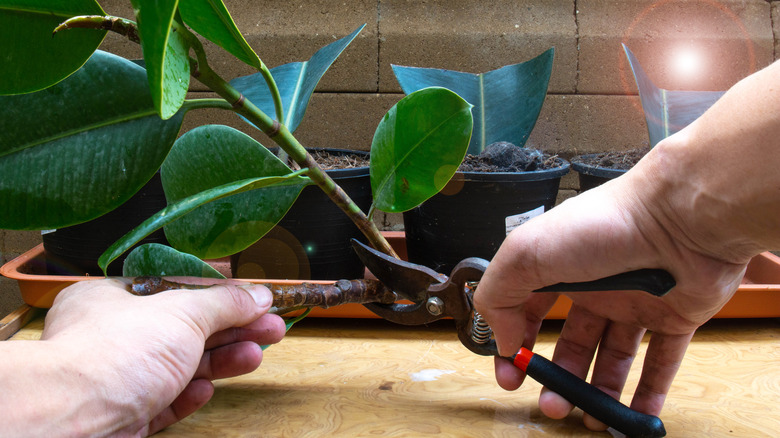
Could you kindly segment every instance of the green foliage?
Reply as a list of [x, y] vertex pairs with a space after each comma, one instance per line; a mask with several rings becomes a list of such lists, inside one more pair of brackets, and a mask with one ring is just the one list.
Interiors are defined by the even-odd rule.
[[392, 66], [395, 75], [404, 92], [408, 94], [421, 89], [434, 86], [447, 88], [457, 93], [474, 106], [474, 131], [468, 151], [469, 154], [478, 154], [488, 145], [497, 141], [507, 141], [521, 147], [525, 144], [536, 122], [545, 98], [552, 69], [554, 49], [553, 47], [535, 58], [525, 62], [507, 66], [486, 73], [474, 74], [440, 69]]
[[259, 70], [263, 67], [263, 63], [254, 51], [248, 44], [234, 22], [229, 12], [222, 1], [206, 0], [187, 0], [178, 4], [184, 22], [199, 34], [227, 51], [243, 62]]
[[79, 69], [89, 58], [103, 40], [106, 31], [77, 29], [62, 35], [51, 36], [54, 28], [64, 20], [73, 16], [91, 14], [104, 15], [103, 11], [95, 0], [4, 0], [0, 5], [0, 47], [2, 47], [2, 62], [0, 62], [0, 94], [14, 94], [27, 93], [40, 90], [59, 82]]
[[[136, 16], [113, 29], [133, 39], [135, 29], [141, 42], [145, 68], [124, 59], [96, 50], [108, 29], [117, 23], [93, 0], [9, 0], [0, 5], [0, 38], [5, 52], [0, 71], [0, 109], [0, 228], [39, 229], [63, 227], [90, 220], [123, 204], [160, 169], [169, 205], [113, 244], [99, 259], [102, 268], [157, 229], [165, 227], [166, 236], [176, 249], [201, 258], [217, 258], [240, 251], [257, 240], [280, 220], [305, 186], [314, 182], [328, 192], [339, 193], [320, 171], [309, 171], [305, 150], [291, 134], [300, 124], [313, 92], [323, 75], [364, 26], [317, 51], [309, 61], [286, 64], [269, 71], [238, 30], [222, 0], [131, 0]], [[378, 208], [400, 212], [422, 202], [444, 186], [465, 154], [473, 123], [469, 104], [451, 91], [437, 88], [417, 92], [398, 103], [382, 121], [375, 136], [371, 177]], [[267, 149], [247, 135], [226, 126], [202, 126], [176, 139], [186, 111], [204, 107], [232, 110], [265, 132], [304, 169], [294, 172]], [[126, 272], [136, 274], [182, 273], [204, 275], [203, 266], [185, 253], [146, 245], [132, 254]], [[257, 74], [227, 83], [209, 66], [199, 37], [205, 38], [261, 72]], [[220, 98], [191, 101], [186, 99], [191, 72]], [[337, 203], [357, 221], [365, 219], [346, 199]], [[370, 241], [382, 242], [375, 229], [365, 225]], [[52, 36], [52, 31], [67, 19], [69, 26]], [[269, 114], [274, 112], [285, 125], [274, 124]]]
[[154, 110], [148, 88], [144, 69], [127, 60], [99, 50], [82, 69], [56, 85], [34, 93], [0, 97], [3, 114], [0, 121], [0, 228], [17, 229], [41, 229], [62, 227], [90, 220], [112, 210], [126, 201], [152, 177], [163, 161], [175, 139], [181, 125], [183, 112], [166, 121], [161, 120]]
[[[233, 182], [209, 189], [180, 200], [174, 203], [170, 203], [167, 207], [151, 217], [110, 246], [99, 259], [98, 265], [105, 271], [109, 264], [119, 256], [154, 231], [170, 224], [196, 209], [210, 202], [229, 196], [266, 187], [291, 185], [295, 187], [304, 187], [308, 181], [300, 176], [305, 171], [298, 171], [288, 175], [276, 177], [254, 178]], [[218, 258], [205, 254], [200, 258]]]
[[[362, 25], [346, 37], [340, 39], [318, 50], [309, 61], [285, 64], [271, 69], [271, 73], [279, 86], [279, 91], [284, 109], [284, 122], [290, 132], [295, 132], [303, 118], [314, 90], [322, 77], [342, 52], [366, 25]], [[233, 86], [263, 111], [268, 114], [272, 114], [274, 110], [274, 104], [273, 97], [262, 84], [260, 73], [237, 78], [230, 81]]]
[[189, 85], [190, 72], [189, 57], [189, 46], [182, 31], [172, 32], [172, 26], [177, 9], [178, 1], [131, 0], [135, 10], [151, 94], [155, 107], [161, 118], [167, 119], [173, 116], [179, 109], [184, 101]]
[[224, 276], [208, 264], [194, 256], [180, 252], [168, 246], [154, 243], [138, 246], [126, 258], [123, 267], [123, 276], [187, 276], [225, 279]]
[[[162, 180], [168, 202], [173, 203], [199, 193], [208, 193], [212, 188], [244, 179], [285, 176], [293, 172], [271, 152], [246, 134], [229, 127], [218, 125], [206, 125], [190, 131], [177, 140], [161, 170]], [[218, 258], [243, 250], [264, 235], [283, 217], [308, 181], [304, 178], [296, 178], [282, 186], [270, 186], [226, 198], [200, 207], [180, 220], [165, 227], [166, 235], [171, 244], [180, 250], [205, 258]]]
[[624, 49], [636, 81], [647, 125], [651, 147], [655, 146], [658, 142], [682, 129], [700, 116], [726, 92], [722, 91], [674, 91], [658, 88], [649, 78], [632, 52], [623, 44]]
[[413, 92], [400, 101], [386, 114], [376, 131], [371, 148], [370, 177], [375, 208], [389, 212], [401, 212], [413, 208], [440, 191], [453, 176], [464, 157], [469, 144], [472, 122], [471, 105], [455, 93], [445, 88], [433, 87]]

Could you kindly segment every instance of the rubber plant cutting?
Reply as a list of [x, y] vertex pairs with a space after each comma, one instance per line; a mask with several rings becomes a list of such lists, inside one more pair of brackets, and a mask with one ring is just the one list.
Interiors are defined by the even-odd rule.
[[[99, 260], [103, 269], [148, 234], [162, 227], [172, 247], [145, 244], [133, 250], [123, 268], [128, 291], [141, 296], [174, 288], [200, 288], [163, 279], [160, 275], [218, 276], [200, 260], [223, 257], [248, 247], [279, 221], [304, 187], [315, 184], [360, 228], [371, 246], [355, 243], [358, 254], [379, 280], [343, 280], [328, 284], [301, 284], [271, 289], [278, 312], [352, 302], [364, 303], [381, 317], [403, 324], [423, 324], [447, 316], [456, 319], [460, 341], [476, 354], [497, 354], [488, 328], [472, 308], [473, 281], [478, 281], [488, 261], [474, 258], [464, 260], [449, 276], [400, 260], [370, 218], [376, 209], [395, 212], [412, 209], [445, 187], [466, 155], [473, 126], [472, 105], [447, 87], [427, 87], [408, 94], [381, 119], [372, 142], [370, 172], [373, 202], [368, 212], [363, 212], [323, 170], [292, 133], [302, 118], [317, 81], [360, 30], [319, 50], [309, 61], [269, 69], [243, 38], [222, 1], [214, 0], [171, 1], [133, 0], [134, 19], [107, 16], [96, 0], [59, 2], [20, 0], [0, 6], [0, 39], [3, 43], [4, 62], [0, 67], [0, 103], [5, 115], [0, 120], [0, 227], [14, 229], [51, 229], [89, 221], [121, 205], [159, 170], [168, 204], [108, 248]], [[526, 350], [512, 361], [602, 421], [632, 436], [660, 436], [665, 432], [659, 419], [634, 412], [590, 385]], [[665, 272], [635, 272], [587, 283], [554, 285], [539, 291], [640, 289], [661, 296], [675, 283]], [[244, 133], [225, 126], [205, 125], [178, 136], [185, 114], [204, 108], [217, 108], [236, 113], [275, 142], [281, 152], [277, 155]], [[253, 76], [226, 81], [208, 64], [203, 38], [259, 71]], [[144, 62], [138, 63], [96, 49], [109, 30], [141, 44]], [[220, 97], [205, 99], [187, 99], [190, 78], [199, 81]]]
[[[361, 210], [318, 164], [293, 134], [304, 116], [314, 88], [330, 66], [363, 28], [317, 51], [310, 60], [268, 68], [246, 42], [222, 1], [160, 2], [133, 0], [134, 19], [107, 16], [96, 0], [56, 3], [27, 0], [0, 7], [1, 34], [8, 61], [2, 64], [1, 106], [7, 109], [0, 136], [0, 168], [4, 176], [0, 186], [0, 227], [11, 229], [55, 229], [89, 221], [123, 204], [159, 170], [168, 205], [108, 248], [98, 262], [103, 269], [144, 237], [162, 227], [171, 246], [142, 245], [127, 257], [124, 274], [218, 275], [199, 259], [221, 258], [241, 251], [259, 239], [283, 217], [304, 187], [316, 184], [359, 228], [371, 245], [384, 253], [395, 254], [372, 220], [375, 210], [401, 211], [412, 207], [442, 189], [464, 157], [472, 127], [471, 105], [455, 93], [443, 88], [429, 88], [399, 101], [379, 123], [371, 149], [371, 173], [373, 204], [367, 213]], [[178, 137], [185, 114], [205, 108], [230, 110], [274, 141], [280, 152], [274, 153], [239, 130], [221, 125], [202, 125]], [[256, 74], [227, 81], [210, 67], [203, 45], [205, 39], [257, 70]], [[97, 50], [107, 31], [116, 32], [142, 45], [142, 63]], [[191, 78], [205, 85], [220, 97], [204, 99], [186, 99]]]

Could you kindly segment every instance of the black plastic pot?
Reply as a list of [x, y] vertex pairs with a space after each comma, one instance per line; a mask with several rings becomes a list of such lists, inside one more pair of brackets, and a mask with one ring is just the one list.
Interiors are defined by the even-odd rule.
[[580, 190], [582, 192], [598, 186], [610, 180], [619, 177], [628, 171], [626, 170], [601, 167], [583, 163], [578, 158], [586, 159], [599, 154], [587, 154], [574, 158], [571, 163], [571, 166], [578, 174]]
[[[42, 234], [48, 274], [53, 275], [104, 275], [97, 263], [100, 256], [108, 247], [121, 237], [167, 205], [163, 190], [159, 172], [157, 172], [150, 181], [126, 202], [116, 209], [91, 221]], [[128, 251], [109, 265], [108, 274], [114, 276], [122, 275], [122, 268], [124, 260], [130, 251]], [[163, 231], [159, 230], [144, 239], [138, 244], [151, 243], [168, 244]]]
[[519, 173], [458, 172], [442, 191], [416, 208], [404, 213], [404, 222], [409, 260], [414, 263], [425, 265], [439, 272], [449, 274], [457, 263], [466, 257], [479, 257], [490, 260], [498, 249], [507, 234], [507, 218], [531, 211], [541, 206], [547, 211], [555, 205], [561, 177], [569, 171], [569, 163], [561, 159], [562, 167], [547, 170]]
[[[345, 213], [340, 209], [316, 186], [309, 186], [304, 189], [295, 203], [282, 220], [260, 240], [245, 250], [231, 257], [233, 276], [237, 278], [298, 279], [334, 280], [363, 278], [364, 266], [355, 253], [350, 243], [351, 237], [365, 242], [363, 235]], [[367, 167], [330, 170], [326, 171], [344, 190], [363, 211], [367, 211], [372, 200], [369, 171]], [[329, 153], [358, 154], [368, 155], [367, 152], [329, 149]]]

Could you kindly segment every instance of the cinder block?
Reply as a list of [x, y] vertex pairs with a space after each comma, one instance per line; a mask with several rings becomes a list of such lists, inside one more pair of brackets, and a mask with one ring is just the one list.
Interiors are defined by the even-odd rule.
[[556, 204], [554, 205], [558, 205], [560, 204], [566, 200], [573, 197], [577, 195], [578, 193], [576, 190], [566, 189], [561, 188], [558, 193], [556, 200]]
[[771, 4], [771, 14], [773, 26], [774, 46], [774, 60], [777, 60], [780, 55], [780, 2], [774, 1]]
[[30, 231], [4, 230], [4, 251], [8, 260], [10, 260], [10, 253], [14, 257], [36, 246], [42, 242], [41, 232], [36, 230]]
[[[577, 93], [617, 94], [636, 94], [634, 79], [621, 46], [624, 42], [633, 51], [652, 80], [661, 88], [679, 90], [725, 90], [742, 78], [772, 62], [774, 44], [769, 3], [762, 0], [690, 1], [635, 1], [579, 0], [578, 5], [579, 43], [580, 50], [579, 61], [580, 72]], [[686, 57], [686, 53], [693, 54], [698, 61], [694, 73], [681, 72], [680, 60]]]
[[[318, 88], [322, 91], [349, 91], [376, 92], [378, 79], [377, 71], [378, 57], [376, 17], [377, 13], [376, 1], [364, 0], [353, 0], [349, 2], [297, 0], [281, 2], [264, 2], [244, 0], [227, 0], [225, 3], [239, 29], [249, 44], [268, 67], [273, 67], [291, 62], [306, 61], [320, 48], [349, 34], [363, 24], [368, 24], [324, 76]], [[245, 64], [209, 41], [204, 41], [209, 65], [226, 80], [255, 73], [255, 69]], [[107, 37], [102, 49], [132, 58], [141, 57], [140, 47], [113, 33]], [[134, 18], [128, 1], [110, 0], [103, 7], [109, 13], [128, 18]], [[189, 89], [196, 91], [206, 91], [206, 87], [193, 79]]]
[[381, 0], [379, 28], [380, 38], [380, 92], [395, 92], [400, 91], [389, 64], [448, 69], [473, 73], [481, 73], [531, 59], [553, 46], [556, 50], [553, 71], [549, 88], [551, 92], [573, 92], [576, 74], [576, 31], [572, 2], [560, 0], [540, 2], [531, 0], [478, 2], [462, 0], [437, 0], [422, 2], [411, 0]]
[[[403, 96], [399, 94], [351, 93], [315, 93], [305, 116], [294, 136], [306, 147], [339, 148], [361, 150], [369, 150], [375, 130], [383, 115]], [[243, 131], [266, 146], [273, 147], [274, 143], [261, 132], [248, 125], [236, 115], [229, 111], [212, 109], [192, 111], [185, 116], [182, 133], [203, 124], [224, 124]], [[208, 93], [191, 93], [191, 97], [198, 96], [213, 96]]]
[[633, 96], [569, 95], [548, 95], [536, 125], [529, 138], [527, 145], [549, 152], [559, 154], [564, 158], [568, 159], [576, 155], [614, 150], [626, 150], [648, 145], [648, 135], [639, 97]]
[[18, 308], [23, 304], [18, 286], [17, 281], [0, 276], [0, 319], [9, 314]]

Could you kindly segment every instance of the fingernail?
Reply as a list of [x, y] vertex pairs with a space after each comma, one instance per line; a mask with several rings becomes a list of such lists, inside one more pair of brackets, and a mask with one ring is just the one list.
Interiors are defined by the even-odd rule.
[[239, 286], [248, 292], [249, 292], [252, 297], [257, 305], [261, 307], [266, 307], [270, 305], [272, 298], [271, 294], [268, 289], [264, 286], [255, 284], [248, 284], [250, 285]]

